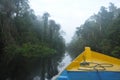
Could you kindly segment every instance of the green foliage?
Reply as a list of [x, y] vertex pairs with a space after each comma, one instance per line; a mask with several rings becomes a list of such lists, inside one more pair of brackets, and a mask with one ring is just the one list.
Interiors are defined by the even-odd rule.
[[23, 44], [20, 48], [20, 46], [12, 45], [5, 47], [5, 52], [6, 52], [8, 56], [13, 57], [15, 57], [17, 55], [25, 56], [26, 57], [30, 57], [28, 58], [33, 57], [45, 57], [54, 55], [56, 52], [54, 49], [51, 49], [43, 44], [42, 45], [38, 44], [33, 44], [25, 43], [27, 44]]
[[9, 45], [11, 46], [7, 46], [4, 48], [4, 52], [7, 54], [5, 56], [9, 63], [9, 61], [10, 61], [19, 54], [19, 47], [18, 49], [16, 45]]
[[120, 47], [118, 46], [116, 46], [111, 53], [112, 55], [116, 57], [116, 56], [120, 58]]
[[32, 44], [34, 45], [28, 44], [22, 44], [24, 45], [20, 48], [20, 52], [23, 56], [30, 57], [45, 57], [50, 56], [54, 54], [55, 54], [55, 50], [53, 49], [51, 49], [44, 45], [37, 45], [39, 44], [36, 45]]
[[[39, 17], [35, 15], [33, 10], [30, 9], [28, 2], [28, 0], [0, 0], [0, 41], [1, 45], [0, 50], [2, 52], [0, 55], [0, 67], [1, 67], [0, 71], [4, 71], [0, 73], [0, 80], [5, 80], [8, 78], [10, 78], [12, 80], [32, 80], [33, 77], [37, 75], [39, 75], [41, 78], [43, 80], [45, 79], [45, 74], [47, 74], [47, 77], [50, 79], [55, 75], [58, 73], [57, 67], [59, 62], [61, 61], [65, 51], [65, 41], [63, 37], [60, 33], [61, 32], [60, 27], [59, 23], [58, 25], [54, 20], [49, 20], [49, 13], [46, 13]], [[21, 68], [19, 67], [17, 66], [21, 66]], [[9, 68], [10, 66], [10, 70]]]
[[71, 53], [70, 55], [74, 58], [76, 56], [82, 51], [85, 46], [88, 46], [92, 48], [93, 50], [104, 53], [108, 55], [113, 56], [119, 58], [120, 58], [119, 54], [120, 50], [119, 52], [120, 42], [120, 8], [118, 8], [112, 3], [110, 3], [109, 10], [103, 6], [101, 7], [100, 11], [96, 14], [92, 16], [87, 20], [86, 20], [84, 24], [77, 28], [76, 33], [73, 39], [69, 45], [68, 44], [68, 49], [69, 53]]

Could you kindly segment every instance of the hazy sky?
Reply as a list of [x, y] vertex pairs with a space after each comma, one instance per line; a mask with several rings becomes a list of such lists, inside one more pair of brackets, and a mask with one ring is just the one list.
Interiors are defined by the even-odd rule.
[[61, 25], [61, 29], [66, 32], [66, 35], [64, 36], [66, 40], [66, 42], [68, 42], [72, 39], [72, 35], [73, 37], [75, 30], [76, 32], [76, 27], [78, 27], [82, 24], [83, 24], [85, 20], [95, 13], [97, 13], [99, 10], [101, 6], [103, 6], [108, 7], [109, 3], [110, 2], [114, 3], [117, 7], [118, 6], [120, 5], [120, 0], [29, 0], [30, 2], [30, 4], [31, 8], [35, 11], [36, 15], [41, 15], [45, 12], [47, 12], [51, 15], [50, 19], [54, 19], [55, 21]]

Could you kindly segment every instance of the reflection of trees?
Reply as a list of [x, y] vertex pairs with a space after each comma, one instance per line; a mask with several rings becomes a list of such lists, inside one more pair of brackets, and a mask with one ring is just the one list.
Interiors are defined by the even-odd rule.
[[51, 77], [58, 73], [57, 66], [58, 66], [58, 62], [60, 62], [64, 52], [65, 48], [65, 43], [64, 39], [60, 33], [60, 25], [55, 22], [54, 20], [50, 20], [48, 19], [49, 15], [48, 13], [45, 13], [42, 18], [38, 19], [38, 17], [34, 15], [34, 14], [33, 10], [31, 10], [28, 4], [28, 0], [0, 0], [0, 53], [0, 80], [5, 80], [8, 78], [12, 80], [32, 80], [34, 76], [39, 75], [40, 75], [41, 79], [44, 80], [45, 78], [45, 72], [48, 79], [51, 79]]

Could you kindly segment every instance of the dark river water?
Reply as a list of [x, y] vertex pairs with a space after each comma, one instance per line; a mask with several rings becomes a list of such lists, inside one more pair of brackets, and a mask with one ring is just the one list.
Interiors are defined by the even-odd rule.
[[[58, 76], [65, 68], [71, 61], [71, 59], [70, 55], [66, 52], [62, 61], [61, 60], [61, 64], [60, 62], [58, 66], [59, 74], [54, 76], [52, 79], [53, 80], [55, 80]], [[37, 76], [36, 77], [35, 76], [33, 80], [40, 80], [40, 78], [41, 77]], [[47, 80], [47, 79], [46, 78], [46, 80]]]

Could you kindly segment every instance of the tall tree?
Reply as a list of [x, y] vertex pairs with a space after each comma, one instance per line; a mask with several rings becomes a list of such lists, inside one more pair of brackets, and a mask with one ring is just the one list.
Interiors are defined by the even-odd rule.
[[[57, 23], [53, 20], [49, 21], [48, 16], [49, 18], [49, 14], [47, 13], [43, 14], [43, 17], [39, 17], [39, 18], [35, 15], [33, 10], [31, 10], [28, 4], [28, 0], [0, 0], [0, 45], [1, 43], [0, 51], [2, 52], [0, 55], [0, 80], [4, 80], [8, 79], [13, 80], [33, 80], [33, 77], [37, 75], [39, 75], [40, 76], [42, 80], [45, 80], [47, 74], [47, 78], [50, 79], [55, 75], [58, 73], [57, 67], [60, 60], [61, 60], [65, 50], [65, 42], [63, 37], [60, 33], [60, 25], [56, 24]], [[50, 22], [53, 21], [54, 23]]]
[[[111, 56], [118, 57], [119, 59], [119, 55], [118, 53], [120, 49], [119, 46], [120, 46], [119, 43], [119, 31], [117, 30], [120, 30], [119, 27], [119, 14], [120, 14], [119, 12], [120, 8], [118, 8], [112, 3], [110, 3], [109, 9], [109, 11], [106, 7], [102, 6], [99, 12], [97, 13], [99, 14], [96, 14], [87, 19], [83, 25], [77, 28], [76, 33], [74, 38], [68, 46], [68, 51], [72, 52], [77, 55], [83, 50], [83, 47], [88, 46], [90, 46], [93, 50], [101, 52]], [[71, 55], [74, 57], [75, 57], [72, 53]], [[114, 50], [113, 48], [114, 45]], [[78, 44], [79, 42], [79, 46]], [[78, 49], [80, 50], [77, 50]]]

